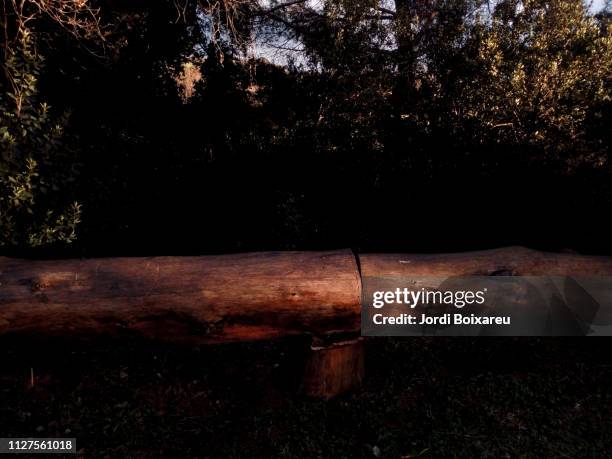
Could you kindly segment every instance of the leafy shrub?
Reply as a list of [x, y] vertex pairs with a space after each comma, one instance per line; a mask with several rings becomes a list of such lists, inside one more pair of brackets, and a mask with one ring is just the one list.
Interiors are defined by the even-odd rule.
[[80, 221], [81, 207], [79, 203], [69, 201], [69, 185], [75, 181], [76, 171], [70, 139], [65, 134], [68, 118], [68, 112], [54, 118], [48, 105], [40, 101], [37, 87], [39, 74], [43, 66], [43, 59], [36, 51], [30, 31], [22, 28], [14, 45], [6, 48], [5, 75], [0, 88], [0, 247], [35, 247], [57, 242], [70, 243], [76, 238], [76, 227]]

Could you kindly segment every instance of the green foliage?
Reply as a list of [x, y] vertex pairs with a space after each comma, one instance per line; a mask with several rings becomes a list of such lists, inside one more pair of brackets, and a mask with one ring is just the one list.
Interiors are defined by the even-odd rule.
[[601, 115], [602, 108], [612, 101], [612, 86], [609, 78], [612, 73], [612, 26], [601, 27], [580, 2], [563, 0], [547, 1], [534, 0], [518, 3], [513, 0], [503, 2], [496, 8], [491, 25], [478, 39], [477, 74], [462, 90], [461, 97], [466, 103], [463, 112], [468, 119], [476, 118], [483, 140], [509, 144], [517, 143], [538, 148], [544, 155], [542, 159], [562, 159], [570, 167], [586, 161], [594, 167], [606, 165], [608, 145], [603, 145], [589, 127], [590, 117]]
[[[527, 236], [535, 232], [519, 220], [509, 225], [503, 207], [506, 202], [547, 223], [548, 234], [559, 229], [554, 219], [541, 217], [541, 207], [558, 216], [581, 203], [585, 215], [602, 215], [612, 202], [610, 150], [612, 48], [609, 10], [593, 16], [581, 0], [524, 1], [448, 0], [423, 1], [329, 0], [314, 2], [262, 2], [242, 16], [251, 48], [235, 38], [229, 22], [220, 33], [213, 14], [199, 2], [187, 2], [178, 19], [175, 2], [162, 0], [143, 7], [139, 3], [103, 7], [101, 21], [116, 21], [105, 36], [104, 57], [93, 56], [82, 42], [68, 40], [51, 21], [36, 21], [37, 47], [46, 58], [40, 96], [36, 87], [41, 60], [28, 46], [14, 46], [8, 63], [14, 84], [7, 83], [1, 99], [3, 168], [0, 211], [4, 245], [35, 245], [73, 239], [80, 209], [70, 207], [69, 182], [75, 175], [65, 116], [53, 117], [41, 101], [48, 100], [58, 112], [73, 107], [72, 129], [78, 132], [82, 178], [75, 193], [91, 212], [84, 215], [79, 247], [117, 253], [174, 251], [177, 246], [184, 252], [227, 251], [273, 247], [298, 248], [348, 245], [396, 250], [406, 241], [399, 221], [390, 228], [356, 218], [366, 209], [411, 207], [429, 217], [440, 204], [453, 209], [485, 207], [497, 230], [478, 242], [481, 246], [520, 241], [535, 245], [550, 239]], [[418, 240], [438, 251], [440, 240], [470, 241], [482, 228], [463, 226], [449, 236], [440, 222], [423, 225]], [[187, 64], [193, 71], [188, 97], [176, 87]], [[557, 238], [564, 247], [581, 238], [567, 230]], [[494, 207], [489, 201], [491, 188], [496, 188]]]
[[37, 87], [38, 79], [43, 63], [42, 57], [36, 53], [30, 32], [24, 29], [13, 46], [8, 47], [4, 65], [6, 78], [2, 80], [0, 100], [0, 246], [34, 247], [58, 242], [71, 243], [76, 237], [76, 228], [80, 220], [81, 206], [75, 202], [70, 204], [66, 196], [66, 186], [75, 181], [75, 172], [70, 149], [65, 133], [68, 117], [68, 112], [56, 118], [51, 115], [49, 106], [40, 100]]
[[[579, 165], [600, 168], [608, 166], [609, 145], [605, 140], [605, 120], [609, 115], [612, 98], [612, 28], [605, 17], [594, 17], [583, 2], [575, 0], [505, 0], [492, 4], [479, 0], [464, 0], [424, 2], [397, 0], [393, 17], [379, 11], [377, 2], [348, 2], [332, 0], [325, 2], [325, 9], [309, 27], [300, 33], [314, 69], [322, 76], [318, 88], [325, 112], [313, 115], [330, 124], [329, 136], [344, 125], [350, 125], [355, 132], [362, 126], [362, 138], [369, 138], [371, 151], [397, 148], [388, 141], [403, 138], [400, 148], [413, 144], [412, 156], [422, 147], [429, 156], [444, 138], [448, 147], [458, 150], [488, 149], [500, 146], [533, 153], [534, 159], [555, 162], [568, 170]], [[301, 10], [286, 19], [302, 25], [309, 17]], [[349, 147], [355, 136], [352, 132], [345, 139], [344, 147]], [[391, 110], [400, 123], [394, 124], [387, 120]], [[387, 127], [389, 137], [378, 126]]]

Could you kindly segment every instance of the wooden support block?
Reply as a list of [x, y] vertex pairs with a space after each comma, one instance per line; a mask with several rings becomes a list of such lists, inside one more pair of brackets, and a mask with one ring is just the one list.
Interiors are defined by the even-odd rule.
[[356, 387], [362, 383], [364, 376], [364, 347], [362, 338], [359, 338], [325, 345], [313, 344], [307, 358], [303, 382], [303, 391], [306, 395], [327, 400]]

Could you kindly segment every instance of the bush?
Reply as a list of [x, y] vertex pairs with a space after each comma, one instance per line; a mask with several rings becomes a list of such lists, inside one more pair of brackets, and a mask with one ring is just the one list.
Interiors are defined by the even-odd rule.
[[80, 204], [69, 200], [69, 185], [75, 181], [76, 169], [70, 140], [65, 134], [68, 118], [68, 112], [53, 118], [49, 106], [40, 100], [37, 89], [38, 77], [43, 65], [43, 59], [36, 51], [30, 30], [21, 29], [14, 44], [6, 49], [5, 73], [0, 94], [0, 247], [35, 247], [58, 242], [71, 243], [76, 237], [76, 227], [80, 221], [81, 209]]

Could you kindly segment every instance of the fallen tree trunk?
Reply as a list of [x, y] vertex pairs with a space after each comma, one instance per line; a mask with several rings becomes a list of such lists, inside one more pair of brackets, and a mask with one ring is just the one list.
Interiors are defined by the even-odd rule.
[[362, 276], [374, 277], [395, 276], [433, 276], [437, 277], [466, 276], [492, 276], [501, 275], [524, 276], [612, 276], [612, 257], [588, 256], [566, 253], [552, 253], [542, 252], [522, 247], [508, 247], [497, 249], [462, 253], [440, 254], [364, 254], [359, 256]]
[[350, 250], [328, 252], [283, 252], [191, 257], [117, 258], [78, 260], [36, 261], [0, 259], [0, 335], [77, 336], [105, 335], [118, 336], [138, 335], [143, 337], [183, 342], [210, 343], [264, 339], [296, 334], [359, 330], [360, 280], [354, 255]]
[[546, 253], [520, 248], [506, 248], [470, 253], [427, 255], [368, 254], [356, 257], [348, 250], [325, 252], [282, 252], [193, 257], [117, 258], [80, 260], [32, 261], [0, 258], [0, 335], [75, 336], [133, 336], [201, 344], [264, 339], [300, 334], [323, 335], [337, 333], [357, 333], [360, 327], [361, 276], [459, 276], [480, 275], [612, 276], [612, 258]]

